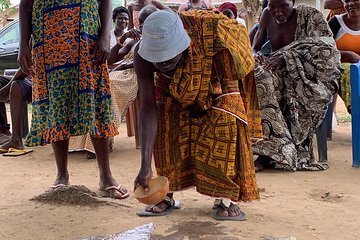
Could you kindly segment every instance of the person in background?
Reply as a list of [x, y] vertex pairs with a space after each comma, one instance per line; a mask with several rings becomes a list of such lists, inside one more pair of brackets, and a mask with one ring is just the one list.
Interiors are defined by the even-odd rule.
[[124, 7], [120, 6], [115, 8], [112, 13], [112, 19], [115, 25], [115, 28], [112, 29], [111, 32], [110, 49], [111, 48], [117, 44], [115, 43], [119, 43], [119, 39], [125, 32], [125, 31], [129, 24], [130, 14], [128, 10]]
[[[253, 42], [255, 35], [257, 32], [259, 28], [259, 23], [256, 23], [253, 27], [249, 32], [249, 36], [251, 44], [253, 44]], [[261, 19], [261, 15], [264, 10], [268, 5], [268, 0], [263, 0], [262, 3], [262, 8], [259, 16], [259, 20]]]
[[0, 147], [0, 153], [12, 153], [12, 156], [17, 156], [22, 155], [28, 153], [32, 151], [32, 149], [25, 149], [22, 140], [22, 125], [21, 127], [22, 111], [24, 102], [31, 102], [32, 96], [32, 81], [25, 73], [18, 69], [13, 77], [1, 77], [0, 79], [4, 78], [8, 79], [8, 83], [0, 89], [0, 100], [2, 103], [10, 99], [11, 126], [11, 135], [10, 139], [6, 142], [2, 143]]
[[160, 2], [155, 0], [134, 0], [128, 7], [128, 8], [130, 15], [130, 19], [128, 27], [129, 31], [130, 30], [134, 28], [138, 30], [139, 30], [139, 20], [138, 22], [140, 10], [144, 7], [150, 4], [157, 8], [161, 10], [166, 9], [171, 9]]
[[[328, 104], [332, 101], [332, 97], [338, 88], [338, 80], [340, 76], [340, 55], [336, 48], [330, 29], [321, 12], [312, 7], [300, 4], [295, 8], [293, 0], [269, 0], [268, 4], [261, 16], [259, 28], [255, 36], [253, 44], [253, 53], [256, 58], [255, 79], [262, 120], [264, 139], [255, 143], [252, 150], [258, 157], [255, 162], [256, 169], [260, 171], [266, 167], [270, 167], [292, 171], [301, 170], [323, 170], [329, 167], [325, 164], [317, 163], [314, 158], [312, 142], [313, 134], [324, 119]], [[268, 37], [272, 52], [267, 57], [260, 51]]]
[[180, 6], [177, 12], [179, 13], [184, 11], [195, 10], [211, 10], [216, 11], [216, 8], [210, 3], [205, 0], [190, 0], [190, 1], [181, 5]]
[[100, 189], [108, 194], [111, 198], [121, 199], [129, 196], [129, 192], [114, 179], [111, 172], [108, 153], [109, 139], [118, 133], [113, 121], [109, 75], [106, 61], [110, 51], [111, 13], [111, 1], [102, 0], [70, 1], [63, 1], [49, 0], [45, 1], [21, 0], [19, 9], [20, 23], [20, 39], [18, 61], [23, 72], [32, 77], [32, 103], [33, 107], [30, 131], [26, 138], [26, 145], [33, 146], [51, 144], [54, 154], [57, 168], [57, 172], [53, 185], [49, 187], [49, 191], [53, 191], [62, 186], [69, 184], [68, 159], [69, 140], [72, 136], [85, 135], [89, 134], [95, 149], [99, 169]]
[[329, 24], [335, 40], [337, 48], [340, 52], [341, 56], [341, 60], [344, 71], [341, 78], [339, 82], [339, 91], [338, 93], [344, 102], [346, 106], [349, 113], [351, 113], [351, 100], [350, 77], [350, 63], [356, 63], [360, 61], [360, 0], [344, 0], [343, 4], [344, 4], [345, 13], [340, 15], [336, 15], [330, 19]]
[[247, 27], [246, 18], [247, 20], [248, 13], [247, 9], [243, 8], [239, 9], [237, 13], [237, 18], [235, 19], [239, 22], [237, 23], [240, 23]]

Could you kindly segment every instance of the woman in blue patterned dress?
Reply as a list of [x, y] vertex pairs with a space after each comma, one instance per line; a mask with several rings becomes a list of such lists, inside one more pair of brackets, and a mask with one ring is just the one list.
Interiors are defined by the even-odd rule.
[[100, 188], [107, 191], [113, 198], [123, 198], [128, 196], [128, 191], [117, 183], [112, 176], [109, 164], [108, 145], [109, 137], [119, 134], [114, 126], [111, 105], [111, 99], [110, 86], [106, 61], [110, 51], [109, 47], [111, 24], [111, 1], [105, 0], [64, 0], [60, 1], [50, 0], [20, 0], [20, 29], [21, 35], [19, 55], [18, 61], [23, 71], [32, 75], [33, 79], [33, 108], [31, 128], [25, 143], [30, 146], [52, 144], [57, 167], [57, 177], [50, 189], [69, 184], [69, 174], [67, 168], [69, 137], [90, 134], [97, 156], [100, 173]]

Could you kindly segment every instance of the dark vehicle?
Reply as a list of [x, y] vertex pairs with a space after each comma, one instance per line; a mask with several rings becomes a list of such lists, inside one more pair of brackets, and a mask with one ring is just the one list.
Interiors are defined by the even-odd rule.
[[6, 69], [17, 69], [19, 66], [17, 62], [17, 59], [19, 47], [19, 41], [20, 35], [19, 24], [19, 20], [17, 19], [10, 23], [0, 30], [0, 72], [2, 72]]

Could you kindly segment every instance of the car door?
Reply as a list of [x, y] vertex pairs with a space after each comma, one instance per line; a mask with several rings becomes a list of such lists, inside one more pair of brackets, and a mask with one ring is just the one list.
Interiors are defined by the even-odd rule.
[[0, 71], [3, 71], [4, 69], [13, 68], [18, 68], [17, 58], [19, 47], [20, 30], [19, 29], [19, 22], [18, 20], [14, 20], [14, 21], [10, 23], [2, 29], [0, 31]]

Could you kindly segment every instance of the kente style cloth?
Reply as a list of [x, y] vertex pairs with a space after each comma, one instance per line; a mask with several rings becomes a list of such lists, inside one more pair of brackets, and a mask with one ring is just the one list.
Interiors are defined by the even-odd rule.
[[[163, 74], [158, 74], [155, 82], [156, 88], [158, 108], [158, 129], [154, 149], [154, 156], [157, 173], [168, 178], [170, 183], [170, 191], [178, 191], [194, 186], [198, 192], [209, 196], [229, 198], [234, 201], [248, 201], [258, 199], [259, 195], [257, 187], [250, 141], [247, 112], [245, 107], [243, 78], [253, 69], [254, 64], [247, 32], [244, 26], [237, 24], [235, 20], [229, 20], [226, 16], [203, 10], [194, 10], [180, 13], [180, 17], [191, 39], [191, 45], [184, 53], [172, 78]], [[203, 111], [201, 116], [193, 116], [189, 110], [196, 103]]]
[[96, 137], [108, 137], [116, 135], [118, 132], [113, 122], [110, 87], [107, 64], [97, 66], [95, 62], [94, 49], [100, 34], [100, 25], [97, 4], [97, 0], [68, 0], [60, 1], [48, 0], [46, 1], [34, 1], [32, 20], [33, 64], [33, 85], [32, 102], [33, 106], [31, 128], [26, 140], [26, 144], [31, 146], [42, 145], [68, 139], [72, 136], [91, 134]]
[[257, 142], [253, 147], [253, 154], [267, 156], [274, 160], [275, 168], [290, 170], [323, 170], [329, 167], [325, 164], [316, 163], [313, 155], [312, 136], [323, 120], [328, 106], [332, 100], [332, 96], [338, 89], [338, 80], [341, 74], [340, 55], [336, 49], [334, 40], [331, 32], [321, 13], [314, 8], [304, 5], [299, 5], [296, 9], [297, 23], [294, 41], [290, 44], [274, 52], [272, 56], [283, 55], [286, 63], [284, 67], [272, 72], [264, 69], [259, 65], [255, 69], [256, 88], [260, 106], [263, 126], [264, 140]]

